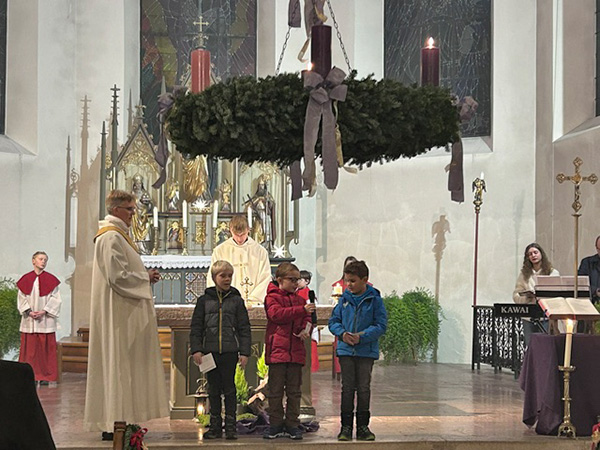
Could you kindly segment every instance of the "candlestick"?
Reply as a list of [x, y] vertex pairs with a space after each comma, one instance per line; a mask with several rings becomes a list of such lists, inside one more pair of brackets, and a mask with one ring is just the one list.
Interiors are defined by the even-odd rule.
[[573, 333], [573, 320], [567, 318], [566, 327], [566, 337], [565, 344], [564, 363], [564, 367], [569, 367], [571, 360], [572, 339]]
[[433, 38], [429, 37], [427, 46], [421, 49], [421, 86], [430, 85], [439, 86], [439, 81], [440, 77], [439, 72], [440, 57], [439, 48], [435, 47]]
[[158, 208], [155, 206], [153, 209], [153, 225], [156, 229], [158, 226]]
[[252, 208], [250, 207], [248, 207], [247, 212], [247, 219], [249, 227], [250, 228], [252, 228]]
[[219, 203], [218, 200], [215, 200], [213, 206], [213, 220], [212, 224], [213, 228], [217, 228], [218, 220], [218, 207]]
[[187, 230], [188, 232], [187, 226], [183, 226], [183, 240], [182, 244], [183, 244], [182, 254], [183, 256], [187, 256], [188, 255], [187, 246]]
[[[158, 254], [159, 238], [158, 230], [158, 226], [155, 225], [154, 228], [154, 243], [153, 247], [152, 255], [156, 255]], [[157, 223], [157, 218], [156, 221], [155, 223]], [[156, 207], [155, 210], [156, 212]]]
[[188, 216], [188, 205], [186, 200], [183, 200], [182, 205], [182, 223], [184, 228], [187, 228], [188, 224], [188, 220], [187, 222]]

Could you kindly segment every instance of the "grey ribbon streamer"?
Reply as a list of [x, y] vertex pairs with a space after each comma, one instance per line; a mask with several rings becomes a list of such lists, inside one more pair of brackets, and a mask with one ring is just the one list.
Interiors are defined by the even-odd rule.
[[156, 182], [151, 186], [158, 190], [163, 185], [166, 180], [166, 167], [169, 155], [167, 138], [165, 132], [166, 118], [174, 103], [177, 97], [184, 95], [187, 90], [185, 87], [179, 86], [175, 86], [172, 93], [166, 93], [159, 95], [158, 102], [159, 111], [157, 115], [160, 126], [160, 131], [159, 140], [155, 157], [156, 162], [161, 168], [161, 172], [159, 177]]
[[338, 179], [338, 168], [336, 148], [336, 137], [335, 133], [336, 119], [332, 109], [332, 100], [344, 101], [347, 94], [347, 86], [340, 83], [346, 78], [345, 72], [338, 68], [333, 67], [324, 80], [318, 73], [311, 71], [304, 72], [304, 85], [310, 92], [305, 118], [304, 135], [304, 171], [302, 175], [303, 183], [302, 190], [310, 190], [315, 182], [315, 147], [318, 137], [320, 122], [322, 130], [321, 138], [322, 144], [322, 155], [325, 186], [330, 189], [337, 187]]
[[292, 191], [291, 194], [291, 201], [296, 200], [302, 198], [302, 184], [301, 169], [300, 160], [293, 162], [290, 166], [290, 174]]
[[448, 189], [451, 193], [451, 200], [460, 203], [464, 202], [464, 189], [463, 166], [463, 146], [462, 141], [460, 138], [452, 144], [452, 154], [448, 177]]
[[299, 28], [301, 25], [301, 17], [300, 4], [300, 0], [289, 0], [288, 7], [288, 26], [295, 28]]

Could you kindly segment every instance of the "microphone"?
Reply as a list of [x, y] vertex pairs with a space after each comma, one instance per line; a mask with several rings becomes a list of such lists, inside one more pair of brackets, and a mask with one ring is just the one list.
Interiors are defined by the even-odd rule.
[[[309, 302], [315, 304], [315, 302], [316, 298], [315, 293], [313, 290], [309, 290]], [[317, 324], [317, 317], [316, 310], [312, 312], [311, 317], [312, 324], [315, 325]]]

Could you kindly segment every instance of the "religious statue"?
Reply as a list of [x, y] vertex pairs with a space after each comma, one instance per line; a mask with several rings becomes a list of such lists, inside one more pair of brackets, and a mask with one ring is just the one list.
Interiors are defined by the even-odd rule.
[[227, 179], [221, 183], [219, 190], [221, 195], [221, 200], [222, 204], [221, 209], [222, 212], [231, 212], [231, 199], [232, 185]]
[[176, 180], [169, 180], [167, 192], [166, 196], [167, 206], [167, 211], [179, 211], [179, 201], [180, 197], [179, 182]]
[[153, 207], [153, 203], [151, 198], [144, 186], [143, 180], [141, 175], [138, 174], [133, 177], [132, 192], [135, 196], [137, 200], [135, 213], [133, 217], [131, 227], [133, 238], [141, 254], [150, 254], [152, 250], [151, 237], [150, 231], [152, 226], [150, 218], [152, 214]]
[[170, 225], [167, 232], [167, 249], [183, 249], [183, 241], [184, 235], [183, 230], [180, 226], [179, 221], [173, 221]]
[[274, 243], [276, 237], [275, 216], [275, 203], [272, 196], [268, 191], [267, 182], [267, 178], [264, 174], [259, 176], [257, 189], [254, 195], [245, 202], [245, 210], [251, 209], [253, 218], [250, 234], [254, 240], [258, 242], [270, 251]]
[[477, 178], [473, 181], [472, 186], [472, 190], [474, 193], [474, 203], [479, 203], [480, 206], [483, 202], [483, 191], [486, 191], [486, 187], [484, 179]]
[[201, 155], [194, 157], [183, 157], [183, 171], [184, 175], [183, 190], [185, 195], [184, 199], [188, 201], [188, 203], [193, 204], [199, 199], [205, 200], [206, 202], [210, 202], [210, 194], [208, 191], [208, 181], [209, 181], [205, 157]]

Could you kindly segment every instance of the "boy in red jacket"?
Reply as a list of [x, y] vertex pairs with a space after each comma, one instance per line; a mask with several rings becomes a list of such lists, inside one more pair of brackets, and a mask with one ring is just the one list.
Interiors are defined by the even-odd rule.
[[[296, 294], [300, 273], [297, 267], [290, 263], [284, 262], [277, 267], [275, 275], [276, 281], [270, 283], [264, 303], [267, 317], [267, 326], [265, 338], [266, 347], [265, 360], [269, 367], [269, 409], [270, 427], [265, 431], [264, 438], [271, 439], [287, 435], [293, 440], [302, 439], [302, 433], [299, 428], [299, 419], [302, 378], [302, 367], [305, 363], [305, 346], [303, 340], [310, 338], [311, 328], [311, 313], [315, 310], [315, 306]], [[284, 391], [287, 398], [284, 418], [283, 398]]]

